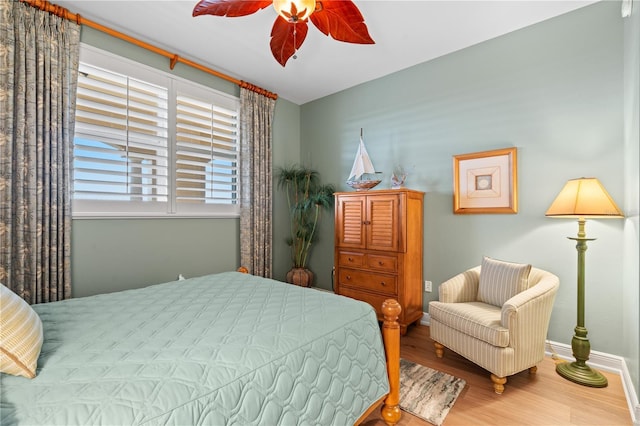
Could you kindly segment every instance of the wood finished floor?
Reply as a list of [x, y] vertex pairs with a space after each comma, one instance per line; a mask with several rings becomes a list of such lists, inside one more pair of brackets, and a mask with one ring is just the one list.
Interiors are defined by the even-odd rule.
[[[632, 425], [631, 417], [626, 400], [620, 375], [613, 373], [601, 372], [607, 377], [609, 384], [606, 388], [593, 388], [577, 385], [559, 376], [555, 371], [555, 361], [547, 357], [538, 367], [537, 374], [531, 375], [525, 371], [508, 378], [504, 394], [500, 395], [494, 394], [488, 372], [449, 350], [445, 350], [445, 355], [443, 359], [436, 358], [433, 342], [429, 337], [429, 326], [414, 326], [409, 328], [407, 335], [401, 338], [401, 357], [464, 379], [466, 386], [445, 419], [443, 426], [520, 425], [604, 425], [609, 426]], [[430, 424], [403, 411], [403, 416], [399, 424], [405, 426], [430, 426]], [[366, 426], [383, 426], [378, 409], [362, 423]]]

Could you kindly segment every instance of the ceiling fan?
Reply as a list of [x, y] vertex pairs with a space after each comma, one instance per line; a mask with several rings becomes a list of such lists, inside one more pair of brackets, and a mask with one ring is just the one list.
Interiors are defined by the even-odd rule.
[[274, 0], [258, 1], [236, 0], [200, 0], [194, 8], [192, 16], [209, 15], [233, 17], [247, 16], [272, 5], [278, 13], [271, 31], [271, 38], [270, 45], [273, 57], [284, 67], [291, 56], [296, 58], [295, 54], [306, 38], [309, 20], [323, 33], [339, 41], [360, 44], [376, 44], [369, 34], [363, 17], [356, 5], [350, 0]]

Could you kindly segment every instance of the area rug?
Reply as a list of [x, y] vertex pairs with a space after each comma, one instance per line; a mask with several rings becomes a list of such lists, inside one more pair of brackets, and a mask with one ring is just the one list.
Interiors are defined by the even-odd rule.
[[400, 363], [400, 408], [436, 426], [440, 426], [466, 384], [463, 380], [401, 358]]

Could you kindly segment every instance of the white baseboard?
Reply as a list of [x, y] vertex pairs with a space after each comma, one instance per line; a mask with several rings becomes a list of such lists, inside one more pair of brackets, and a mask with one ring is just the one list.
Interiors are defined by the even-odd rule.
[[636, 391], [628, 370], [627, 371], [626, 363], [624, 363], [624, 369], [622, 375], [623, 383], [629, 406], [632, 419], [634, 426], [640, 426], [640, 405]]
[[[634, 426], [640, 426], [640, 403], [632, 379], [630, 375], [624, 358], [614, 355], [596, 351], [591, 351], [588, 364], [594, 368], [619, 374], [621, 377], [622, 383], [629, 409]], [[572, 350], [570, 345], [556, 342], [548, 341], [547, 346], [550, 350], [545, 351], [546, 355], [551, 356], [554, 354], [563, 359], [568, 360], [574, 360]], [[430, 325], [430, 317], [428, 313], [423, 313], [423, 318], [419, 321], [423, 325]]]
[[[626, 370], [626, 365], [623, 358], [618, 356], [591, 350], [589, 354], [588, 364], [597, 369], [621, 374], [623, 369], [623, 363]], [[571, 361], [575, 360], [571, 346], [566, 344], [551, 341], [547, 341], [547, 350], [544, 352], [549, 356], [555, 355], [564, 360]]]

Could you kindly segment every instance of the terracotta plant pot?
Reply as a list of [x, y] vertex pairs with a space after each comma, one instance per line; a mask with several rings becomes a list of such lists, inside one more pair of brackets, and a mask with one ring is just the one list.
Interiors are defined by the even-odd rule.
[[286, 281], [289, 283], [304, 287], [311, 287], [313, 280], [314, 276], [313, 272], [308, 269], [304, 268], [293, 268], [286, 274]]

